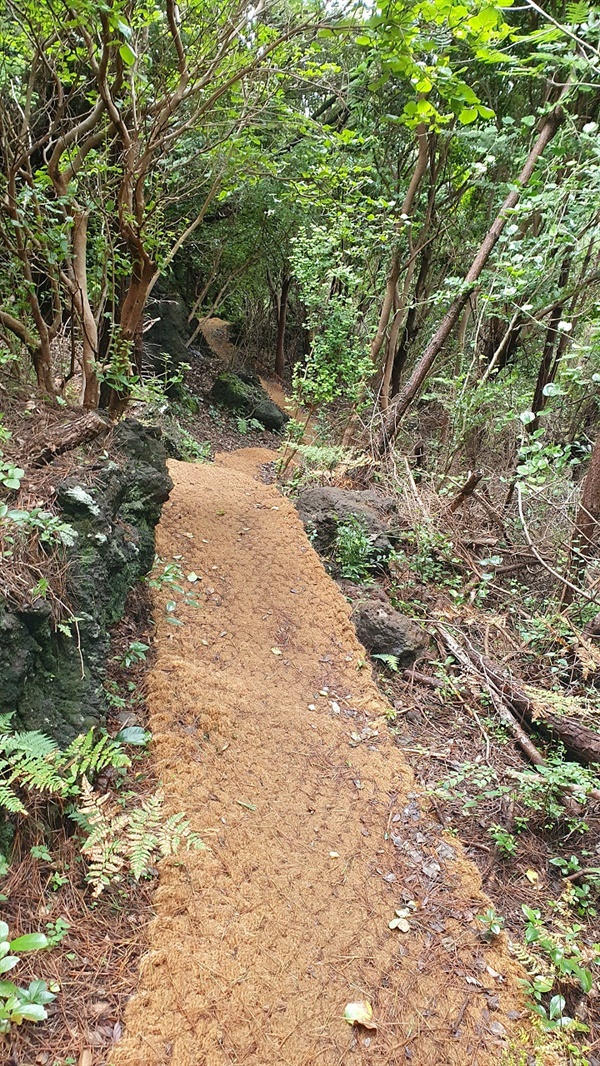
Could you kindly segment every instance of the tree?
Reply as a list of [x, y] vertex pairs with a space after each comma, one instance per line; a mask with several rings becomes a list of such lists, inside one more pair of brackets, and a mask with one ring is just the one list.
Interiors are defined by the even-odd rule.
[[[0, 322], [30, 350], [39, 385], [49, 394], [55, 393], [51, 346], [61, 331], [76, 327], [81, 346], [82, 402], [91, 408], [99, 402], [99, 369], [113, 387], [111, 405], [119, 407], [132, 361], [139, 367], [142, 318], [146, 301], [162, 270], [166, 270], [186, 239], [200, 226], [230, 164], [231, 146], [257, 119], [268, 84], [269, 63], [284, 59], [284, 44], [302, 33], [313, 35], [317, 25], [310, 12], [254, 11], [242, 3], [217, 4], [158, 0], [149, 4], [134, 0], [125, 7], [116, 0], [100, 5], [82, 0], [66, 8], [60, 20], [48, 0], [19, 6], [9, 0], [1, 29], [5, 43], [0, 114], [3, 190], [1, 224], [10, 267], [5, 273], [5, 305]], [[187, 181], [199, 190], [199, 206], [195, 217], [184, 219], [174, 232], [163, 233], [166, 206], [177, 201]]]

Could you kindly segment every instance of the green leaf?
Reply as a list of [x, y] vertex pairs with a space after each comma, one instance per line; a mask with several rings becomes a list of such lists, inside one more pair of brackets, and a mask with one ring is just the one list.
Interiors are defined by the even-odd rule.
[[132, 66], [138, 57], [132, 47], [128, 43], [123, 43], [119, 48], [119, 54], [124, 63], [128, 66]]
[[39, 1021], [44, 1021], [47, 1017], [47, 1013], [45, 1009], [42, 1005], [31, 1003], [20, 1004], [18, 1013], [23, 1019], [34, 1022]]
[[463, 108], [460, 113], [458, 117], [461, 124], [469, 124], [473, 122], [477, 119], [478, 115], [478, 110], [475, 106], [470, 108]]
[[19, 951], [24, 952], [43, 949], [48, 947], [48, 940], [44, 933], [31, 933], [17, 938], [10, 943], [11, 951]]
[[6, 922], [0, 920], [0, 941], [4, 941], [8, 940], [9, 928]]
[[9, 955], [4, 958], [0, 960], [0, 975], [8, 972], [11, 970], [19, 963], [20, 959], [16, 956]]
[[149, 735], [147, 731], [142, 727], [138, 726], [129, 726], [121, 730], [117, 735], [115, 739], [121, 742], [137, 746], [144, 746], [148, 743]]

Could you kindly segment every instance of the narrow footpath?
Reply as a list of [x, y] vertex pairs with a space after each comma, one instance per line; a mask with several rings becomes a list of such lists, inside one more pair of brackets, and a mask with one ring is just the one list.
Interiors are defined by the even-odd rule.
[[[138, 991], [127, 1007], [125, 1036], [110, 1057], [111, 1066], [340, 1066], [347, 1063], [359, 1066], [484, 1066], [500, 1063], [504, 1051], [515, 1048], [527, 1022], [516, 970], [503, 941], [490, 946], [481, 939], [474, 917], [489, 906], [476, 871], [454, 838], [443, 832], [426, 797], [420, 795], [385, 719], [386, 703], [375, 686], [343, 598], [313, 550], [291, 503], [256, 477], [257, 466], [273, 454], [243, 449], [205, 465], [170, 463], [175, 488], [159, 525], [157, 551], [164, 562], [179, 561], [185, 573], [196, 573], [197, 606], [177, 607], [182, 625], [171, 625], [164, 606], [172, 591], [156, 592], [157, 658], [149, 679], [149, 703], [154, 755], [170, 811], [184, 811], [210, 850], [184, 853], [162, 864], [147, 952], [142, 961]], [[343, 1019], [347, 1003], [365, 1000], [372, 1004], [374, 1029], [352, 1027]], [[388, 928], [398, 909], [405, 930]]]

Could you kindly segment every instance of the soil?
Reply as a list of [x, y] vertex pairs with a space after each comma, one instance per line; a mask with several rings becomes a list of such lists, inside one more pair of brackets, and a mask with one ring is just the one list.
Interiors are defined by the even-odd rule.
[[[126, 1011], [126, 1034], [109, 1059], [112, 1066], [242, 1066], [340, 1066], [344, 1063], [480, 1066], [497, 1061], [527, 1025], [517, 971], [502, 937], [490, 945], [480, 938], [475, 917], [489, 906], [478, 872], [455, 838], [444, 831], [386, 726], [387, 703], [375, 685], [351, 623], [347, 604], [313, 551], [291, 503], [261, 481], [260, 471], [274, 455], [258, 448], [219, 457], [214, 465], [169, 464], [175, 487], [158, 529], [158, 553], [198, 576], [196, 606], [182, 601], [175, 626], [164, 604], [169, 593], [155, 591], [156, 658], [148, 679], [149, 723], [156, 769], [172, 811], [184, 811], [209, 848], [164, 861], [137, 992]], [[370, 1001], [377, 1029], [352, 1028], [342, 1019], [347, 1002]], [[406, 933], [388, 928], [397, 908], [408, 910]]]

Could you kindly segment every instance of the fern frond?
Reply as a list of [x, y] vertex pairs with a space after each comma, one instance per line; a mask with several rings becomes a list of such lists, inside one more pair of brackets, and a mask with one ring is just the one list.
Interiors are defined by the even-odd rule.
[[0, 807], [14, 814], [27, 814], [26, 809], [21, 801], [9, 784], [2, 780], [2, 767], [0, 764]]
[[372, 658], [379, 660], [385, 664], [392, 672], [398, 672], [399, 668], [399, 660], [397, 656], [393, 654], [380, 653], [378, 654], [373, 654]]
[[514, 956], [521, 964], [528, 974], [533, 977], [550, 971], [554, 972], [554, 968], [548, 960], [544, 961], [530, 951], [522, 945], [510, 940], [508, 944], [510, 954]]
[[193, 833], [185, 816], [181, 812], [164, 818], [162, 792], [157, 792], [148, 797], [137, 807], [129, 811], [121, 811], [108, 795], [98, 795], [84, 776], [81, 785], [81, 799], [78, 811], [78, 822], [85, 825], [86, 838], [81, 849], [88, 862], [86, 879], [93, 889], [93, 895], [97, 897], [111, 881], [118, 880], [127, 872], [138, 881], [159, 858], [175, 854], [184, 846], [188, 850], [206, 848], [198, 835]]
[[20, 732], [11, 732], [7, 734], [0, 735], [0, 750], [9, 755], [15, 752], [22, 753], [32, 759], [42, 760], [58, 752], [58, 747], [55, 741], [37, 730]]
[[572, 2], [567, 4], [566, 9], [566, 14], [567, 22], [573, 25], [577, 25], [587, 22], [589, 15], [589, 5], [583, 0], [578, 0], [578, 2]]
[[124, 753], [120, 744], [112, 739], [105, 733], [96, 738], [93, 727], [84, 735], [79, 736], [69, 745], [64, 754], [66, 764], [69, 768], [70, 777], [73, 782], [85, 776], [96, 776], [106, 767], [117, 768], [128, 767], [131, 763], [129, 757]]

